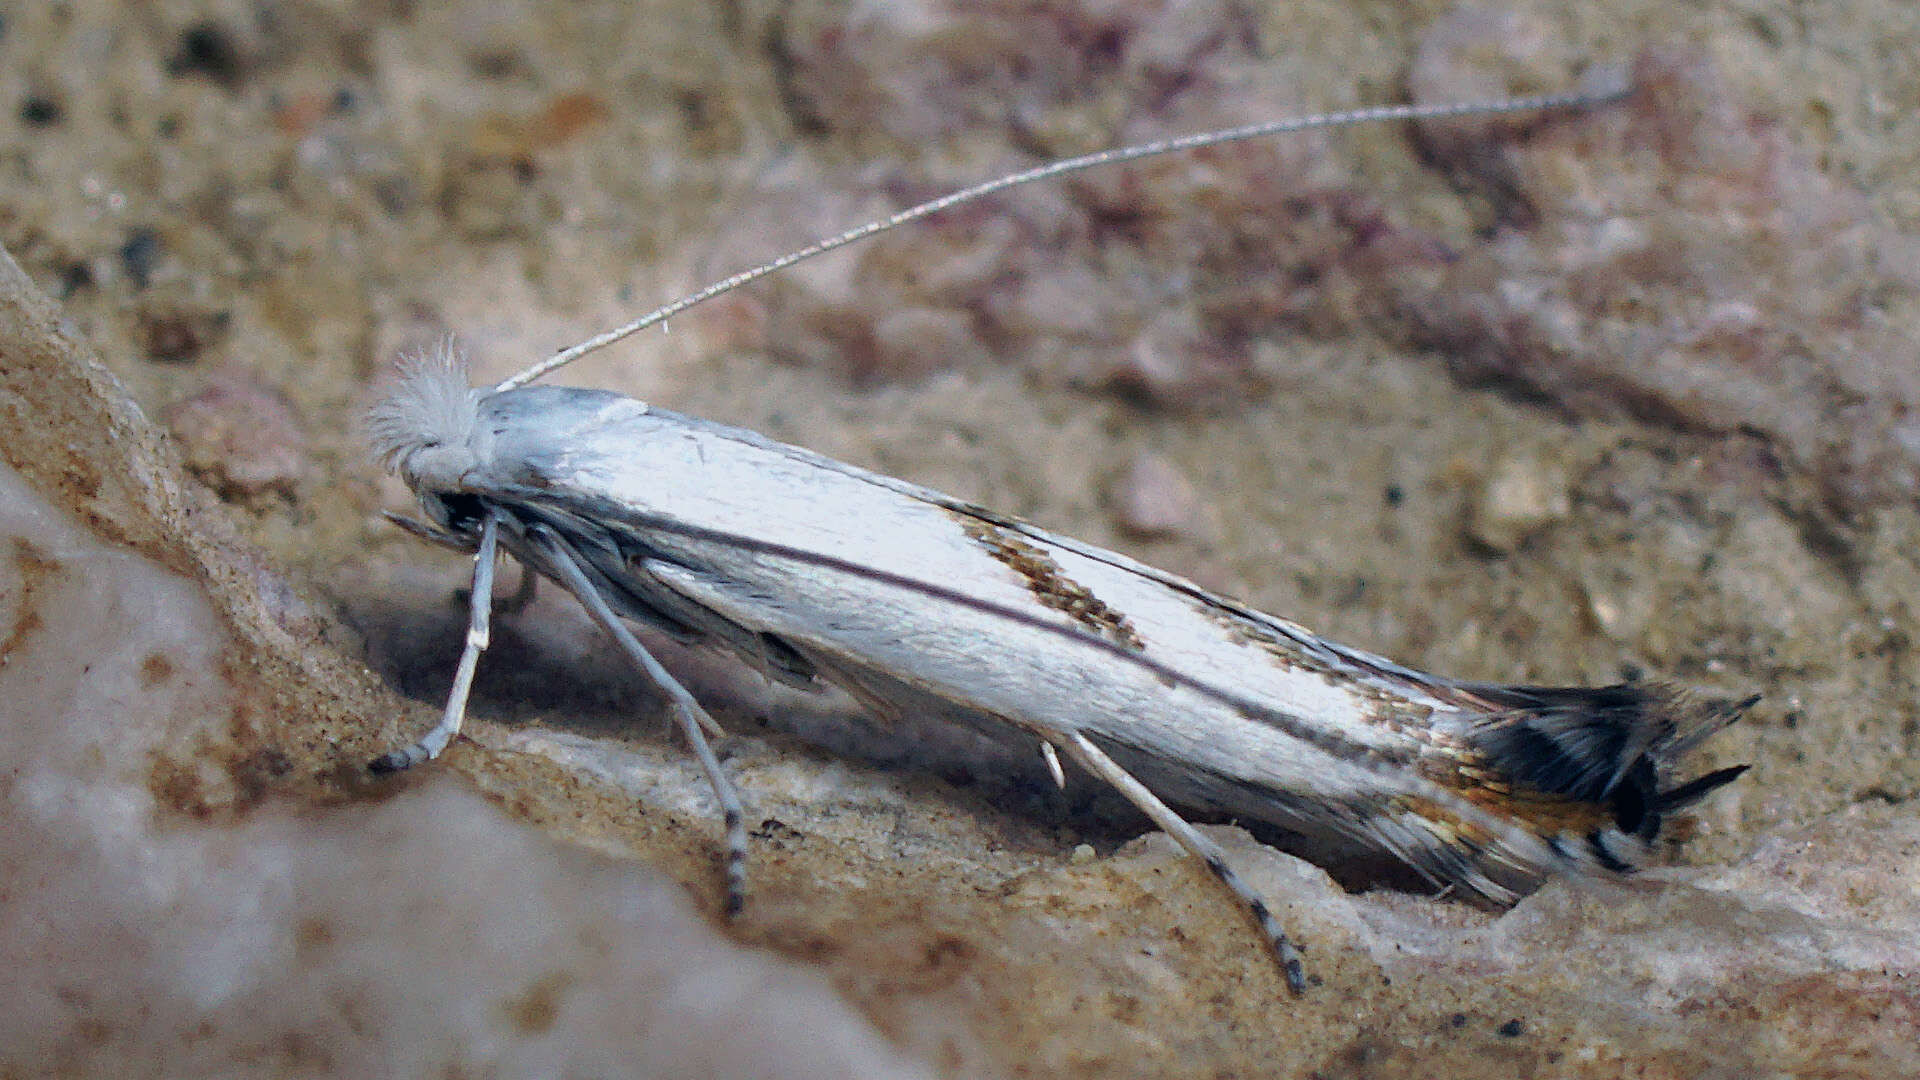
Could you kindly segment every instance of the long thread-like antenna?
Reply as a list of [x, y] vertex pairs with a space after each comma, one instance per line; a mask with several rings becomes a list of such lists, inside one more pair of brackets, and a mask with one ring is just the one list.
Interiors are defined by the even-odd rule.
[[496, 392], [520, 387], [597, 350], [664, 321], [692, 307], [792, 265], [967, 202], [1019, 186], [1099, 166], [1274, 135], [1373, 122], [1429, 120], [1455, 117], [1594, 107], [1630, 95], [1633, 86], [1623, 78], [1590, 89], [1485, 102], [1372, 107], [1264, 122], [1107, 150], [1064, 159], [967, 187], [846, 231], [721, 280], [559, 352], [496, 385]]

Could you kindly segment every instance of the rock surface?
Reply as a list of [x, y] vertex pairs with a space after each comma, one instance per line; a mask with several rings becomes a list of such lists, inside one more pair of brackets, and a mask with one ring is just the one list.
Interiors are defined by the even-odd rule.
[[[60, 647], [10, 656], [7, 746], [10, 880], [46, 881], [3, 915], [8, 1065], [94, 1075], [352, 1071], [369, 1060], [533, 1075], [558, 1061], [672, 1075], [809, 1075], [781, 1032], [804, 1030], [847, 1071], [1034, 1076], [1915, 1074], [1919, 718], [1912, 667], [1920, 526], [1913, 502], [1913, 239], [1920, 212], [1913, 8], [1857, 2], [1806, 19], [1790, 5], [1286, 5], [1284, 20], [1246, 4], [538, 5], [136, 7], [88, 1], [7, 12], [0, 95], [18, 117], [0, 191], [0, 238], [69, 322], [8, 278], [0, 350], [5, 457], [32, 487], [7, 503], [88, 552], [86, 566], [160, 565], [182, 644], [116, 653], [112, 600], [159, 595], [90, 574], [40, 618], [105, 606]], [[370, 786], [360, 764], [429, 722], [459, 644], [461, 566], [380, 521], [404, 496], [365, 459], [352, 418], [393, 353], [457, 331], [488, 378], [748, 262], [942, 189], [1048, 155], [1202, 126], [1381, 101], [1561, 88], [1602, 60], [1635, 70], [1648, 89], [1615, 111], [1443, 130], [1381, 127], [1169, 161], [980, 206], [717, 304], [567, 374], [791, 440], [1144, 555], [1341, 639], [1443, 673], [1506, 681], [1607, 682], [1635, 672], [1766, 699], [1700, 761], [1756, 769], [1703, 807], [1680, 865], [1616, 890], [1551, 886], [1502, 916], [1385, 889], [1350, 895], [1320, 871], [1224, 827], [1215, 835], [1311, 950], [1312, 992], [1289, 1001], [1241, 918], [1197, 868], [1090, 792], [1055, 797], [1038, 762], [957, 735], [859, 722], [847, 701], [771, 691], [721, 657], [667, 653], [734, 731], [727, 753], [755, 812], [754, 902], [724, 944], [633, 862], [646, 861], [716, 910], [715, 825], [698, 775], [653, 720], [655, 706], [554, 589], [500, 627], [479, 684], [472, 735], [422, 778]], [[274, 496], [217, 506], [144, 420], [239, 373], [286, 408], [300, 458]], [[1204, 524], [1138, 548], [1106, 493], [1146, 453], [1190, 482]], [[37, 641], [29, 581], [67, 579], [15, 545], [6, 631]], [[1551, 483], [1526, 499], [1490, 499], [1515, 462]], [[81, 364], [87, 339], [140, 402]], [[144, 982], [99, 975], [117, 941]], [[741, 1058], [699, 1058], [714, 1029]]]

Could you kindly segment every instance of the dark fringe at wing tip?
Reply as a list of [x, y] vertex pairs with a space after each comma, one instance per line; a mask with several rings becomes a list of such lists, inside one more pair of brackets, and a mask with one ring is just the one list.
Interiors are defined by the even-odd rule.
[[1745, 765], [1721, 770], [1665, 789], [1664, 775], [1675, 760], [1734, 721], [1759, 700], [1758, 695], [1742, 700], [1708, 698], [1657, 683], [1634, 683], [1592, 688], [1513, 687], [1477, 685], [1464, 689], [1494, 708], [1471, 737], [1488, 761], [1516, 781], [1538, 791], [1607, 807], [1621, 833], [1647, 842], [1657, 838], [1665, 815], [1688, 807], [1745, 772]]
[[1661, 813], [1677, 812], [1687, 809], [1717, 789], [1731, 783], [1749, 770], [1752, 766], [1744, 764], [1716, 770], [1661, 793], [1656, 804]]

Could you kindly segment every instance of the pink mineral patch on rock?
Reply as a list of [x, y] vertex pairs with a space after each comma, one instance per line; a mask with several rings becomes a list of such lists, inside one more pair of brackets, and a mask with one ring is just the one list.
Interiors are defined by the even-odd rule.
[[[1073, 385], [1177, 408], [1232, 409], [1272, 388], [1254, 355], [1261, 340], [1375, 334], [1437, 352], [1464, 380], [1509, 388], [1572, 415], [1627, 417], [1704, 432], [1754, 431], [1813, 474], [1830, 504], [1841, 511], [1888, 500], [1920, 484], [1920, 373], [1879, 308], [1888, 290], [1913, 291], [1909, 245], [1848, 180], [1824, 169], [1803, 132], [1736, 96], [1701, 53], [1650, 51], [1617, 72], [1601, 72], [1541, 15], [1462, 6], [1432, 23], [1406, 75], [1412, 100], [1432, 104], [1558, 90], [1628, 73], [1638, 92], [1620, 105], [1573, 114], [1521, 114], [1423, 125], [1416, 134], [1427, 161], [1450, 176], [1476, 232], [1429, 233], [1363, 183], [1337, 140], [1314, 134], [1239, 145], [1086, 174], [967, 209], [965, 217], [867, 247], [836, 288], [790, 277], [772, 305], [793, 354], [876, 383], [984, 361], [1018, 365], [1044, 386]], [[971, 7], [925, 0], [881, 17], [831, 15], [783, 26], [795, 100], [818, 133], [855, 144], [862, 159], [905, 163], [811, 181], [837, 192], [880, 193], [891, 208], [1050, 157], [1309, 110], [1289, 68], [1260, 54], [1249, 9], [1226, 0], [1206, 5], [1205, 18], [1175, 4]], [[878, 320], [924, 308], [914, 319], [980, 335], [979, 348], [927, 350], [923, 334], [876, 334]]]
[[1115, 518], [1122, 529], [1132, 535], [1143, 538], [1162, 538], [1180, 535], [1192, 529], [1199, 510], [1198, 498], [1191, 483], [1172, 462], [1155, 453], [1143, 452], [1135, 457], [1109, 493]]
[[271, 493], [289, 495], [310, 472], [306, 435], [288, 400], [245, 371], [229, 370], [216, 375], [200, 392], [164, 409], [161, 418], [181, 445], [188, 468], [227, 498], [243, 501]]
[[[1873, 216], [1861, 192], [1823, 169], [1788, 124], [1735, 99], [1708, 61], [1686, 53], [1652, 53], [1635, 64], [1631, 100], [1569, 121], [1538, 124], [1527, 138], [1482, 137], [1454, 126], [1426, 137], [1435, 159], [1493, 202], [1498, 223], [1492, 242], [1469, 248], [1439, 276], [1381, 280], [1398, 323], [1418, 345], [1440, 348], [1463, 378], [1513, 386], [1576, 414], [1635, 417], [1702, 431], [1755, 431], [1818, 477], [1830, 502], [1845, 508], [1895, 497], [1917, 484], [1913, 409], [1920, 400], [1920, 369], [1875, 310], [1878, 291], [1914, 288], [1893, 227]], [[1536, 37], [1503, 17], [1470, 10], [1435, 24], [1414, 69], [1416, 100], [1450, 100], [1487, 71], [1504, 72]], [[1509, 50], [1462, 47], [1461, 39], [1510, 44]]]
[[[1224, 408], [1255, 397], [1267, 384], [1253, 362], [1253, 341], [1277, 325], [1313, 329], [1372, 310], [1370, 279], [1393, 266], [1444, 260], [1448, 253], [1430, 238], [1391, 221], [1374, 198], [1344, 183], [1325, 136], [1310, 133], [1082, 174], [967, 208], [864, 246], [843, 269], [804, 271], [772, 284], [774, 321], [794, 331], [772, 335], [791, 356], [852, 371], [862, 381], [910, 380], [973, 362], [1016, 364], [1044, 385], [1074, 385], [1180, 408]], [[1197, 10], [1179, 4], [966, 6], [924, 1], [876, 18], [831, 19], [785, 27], [795, 95], [821, 132], [878, 146], [864, 156], [898, 165], [800, 181], [834, 192], [880, 192], [893, 209], [1042, 160], [1284, 114], [1304, 97], [1258, 48], [1253, 9], [1223, 0]], [[874, 323], [923, 307], [949, 327], [971, 326], [982, 345], [929, 355], [920, 336], [876, 334]], [[1005, 138], [1018, 150], [971, 145]]]

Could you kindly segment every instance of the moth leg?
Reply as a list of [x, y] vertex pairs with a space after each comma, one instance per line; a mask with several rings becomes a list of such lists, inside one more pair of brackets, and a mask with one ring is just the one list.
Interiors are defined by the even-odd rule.
[[534, 526], [528, 536], [542, 547], [563, 584], [579, 599], [591, 618], [610, 636], [649, 680], [667, 696], [674, 719], [695, 753], [722, 808], [726, 835], [726, 887], [725, 910], [729, 916], [738, 914], [745, 903], [747, 840], [742, 806], [735, 788], [724, 772], [706, 737], [706, 729], [722, 731], [695, 698], [649, 653], [618, 618], [572, 556], [564, 542], [545, 526]]
[[534, 570], [524, 564], [520, 564], [520, 579], [514, 593], [497, 606], [501, 614], [510, 616], [517, 615], [526, 609], [532, 602], [536, 595], [539, 576]]
[[1232, 869], [1220, 848], [1168, 806], [1091, 741], [1077, 732], [1064, 732], [1052, 740], [1084, 769], [1110, 784], [1207, 867], [1250, 911], [1279, 961], [1290, 990], [1297, 995], [1305, 991], [1305, 978], [1301, 954], [1286, 934], [1264, 901]]
[[472, 683], [479, 657], [489, 644], [492, 591], [497, 561], [497, 519], [489, 512], [482, 519], [470, 597], [470, 621], [453, 685], [440, 722], [417, 741], [403, 749], [386, 753], [369, 764], [369, 769], [377, 774], [397, 772], [437, 757], [462, 726]]
[[1059, 789], [1064, 790], [1066, 786], [1066, 779], [1056, 749], [1052, 743], [1042, 741], [1040, 745], [1041, 754], [1049, 770], [1050, 775]]

